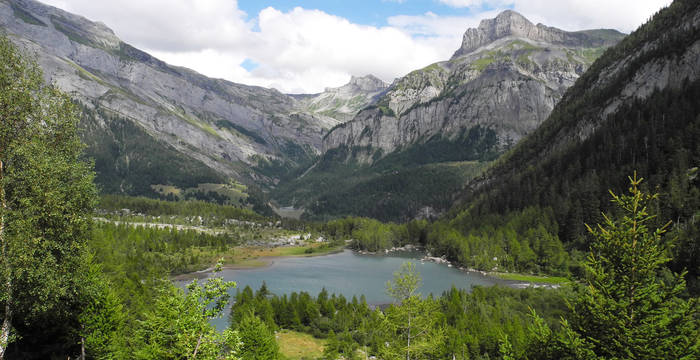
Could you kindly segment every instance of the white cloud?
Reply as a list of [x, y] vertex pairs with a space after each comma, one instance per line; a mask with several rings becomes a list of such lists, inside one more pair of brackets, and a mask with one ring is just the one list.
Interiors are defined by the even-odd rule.
[[475, 9], [479, 8], [502, 9], [510, 8], [521, 13], [535, 23], [541, 23], [570, 31], [577, 30], [599, 28], [612, 28], [628, 33], [633, 31], [661, 8], [670, 4], [672, 0], [438, 0], [444, 4], [458, 8], [468, 8]]
[[[500, 9], [511, 6], [533, 21], [570, 30], [600, 27], [631, 31], [669, 0], [438, 0], [454, 7], [470, 7], [470, 16], [439, 16], [430, 12], [421, 15], [389, 17], [385, 27], [359, 25], [322, 11], [297, 7], [285, 13], [269, 6], [256, 14], [246, 14], [239, 9], [236, 0], [43, 0], [48, 3], [108, 25], [124, 40], [172, 64], [191, 68], [208, 76], [223, 78], [236, 82], [276, 88], [284, 92], [318, 92], [329, 86], [339, 86], [347, 82], [351, 75], [373, 74], [387, 81], [437, 61], [448, 59], [460, 45], [462, 35], [467, 28], [477, 26], [481, 19], [494, 17]], [[259, 66], [248, 71], [242, 65], [247, 58]]]

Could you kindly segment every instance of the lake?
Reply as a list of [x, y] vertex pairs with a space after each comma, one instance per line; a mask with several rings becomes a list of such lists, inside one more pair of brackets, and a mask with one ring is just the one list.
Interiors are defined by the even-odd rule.
[[[342, 294], [350, 301], [354, 295], [358, 297], [364, 294], [369, 304], [385, 304], [393, 301], [386, 293], [386, 283], [393, 278], [393, 273], [399, 270], [400, 266], [407, 261], [414, 263], [423, 280], [419, 292], [423, 295], [433, 294], [438, 296], [453, 286], [468, 289], [475, 285], [482, 285], [486, 286], [505, 283], [500, 280], [484, 276], [479, 273], [467, 272], [442, 264], [419, 260], [424, 255], [419, 252], [393, 252], [386, 255], [365, 255], [346, 250], [340, 253], [314, 257], [290, 257], [276, 258], [270, 266], [260, 268], [240, 270], [225, 270], [220, 273], [227, 281], [235, 281], [239, 290], [249, 285], [255, 292], [265, 282], [272, 293], [279, 295], [305, 291], [314, 297], [325, 287], [330, 294]], [[227, 325], [228, 309], [225, 318], [215, 320], [216, 327], [223, 330]], [[179, 281], [178, 286], [184, 286], [185, 282]], [[232, 295], [237, 291], [233, 288]]]

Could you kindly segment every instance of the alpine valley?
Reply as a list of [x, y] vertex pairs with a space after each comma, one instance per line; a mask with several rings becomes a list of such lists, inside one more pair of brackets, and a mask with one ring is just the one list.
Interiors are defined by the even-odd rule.
[[[673, 0], [629, 35], [608, 29], [569, 31], [534, 23], [511, 9], [466, 30], [453, 56], [388, 82], [370, 74], [354, 74], [347, 84], [315, 94], [293, 94], [211, 78], [162, 61], [120, 40], [108, 26], [33, 0], [0, 0], [0, 359], [181, 359], [228, 360], [453, 359], [506, 360], [699, 359], [700, 351], [700, 0]], [[376, 6], [409, 6], [402, 1], [373, 0]], [[498, 2], [442, 1], [431, 6]], [[182, 0], [171, 5], [205, 6], [202, 1]]]
[[389, 85], [371, 75], [353, 78], [347, 85], [313, 95], [285, 95], [275, 90], [242, 85], [206, 77], [188, 69], [171, 66], [121, 41], [107, 26], [32, 0], [0, 1], [0, 25], [16, 45], [37, 57], [47, 80], [71, 95], [83, 110], [83, 140], [88, 144], [87, 155], [95, 160], [98, 183], [104, 193], [180, 198], [224, 199], [236, 190], [230, 181], [249, 186], [250, 199], [261, 208], [271, 199], [280, 205], [305, 209], [308, 218], [324, 218], [348, 215], [366, 215], [389, 221], [434, 215], [450, 207], [454, 194], [466, 181], [481, 173], [485, 166], [534, 130], [548, 115], [564, 93], [604, 50], [618, 42], [624, 35], [611, 29], [568, 32], [533, 23], [510, 10], [465, 32], [462, 44], [451, 59], [414, 71]]

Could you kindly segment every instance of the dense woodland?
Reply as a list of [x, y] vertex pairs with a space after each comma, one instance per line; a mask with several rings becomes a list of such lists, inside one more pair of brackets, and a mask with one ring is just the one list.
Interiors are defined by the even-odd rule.
[[[345, 216], [366, 216], [383, 221], [408, 221], [424, 207], [442, 210], [449, 208], [454, 200], [454, 195], [462, 189], [464, 184], [481, 173], [500, 152], [494, 131], [476, 126], [451, 140], [437, 135], [425, 142], [409, 146], [382, 157], [381, 151], [368, 148], [352, 148], [342, 147], [329, 150], [303, 175], [281, 183], [270, 195], [279, 201], [306, 208], [305, 220], [324, 221]], [[370, 164], [359, 162], [357, 157], [366, 157], [375, 159]], [[425, 217], [436, 216], [432, 213]]]
[[[700, 82], [684, 82], [678, 90], [657, 90], [650, 98], [628, 105], [604, 121], [591, 136], [540, 155], [555, 136], [614, 94], [640, 64], [656, 57], [671, 56], [698, 38], [697, 30], [667, 33], [700, 7], [695, 0], [678, 0], [596, 62], [567, 95], [540, 130], [519, 145], [484, 175], [488, 182], [476, 181], [450, 213], [436, 221], [418, 220], [397, 224], [366, 218], [348, 218], [324, 222], [280, 221], [280, 226], [317, 232], [336, 241], [352, 240], [352, 248], [374, 251], [413, 243], [464, 266], [481, 269], [568, 276], [574, 281], [559, 289], [512, 289], [499, 287], [450, 290], [437, 297], [416, 293], [421, 277], [410, 264], [404, 265], [386, 285], [393, 304], [367, 304], [363, 297], [350, 299], [327, 293], [272, 294], [268, 289], [237, 288], [216, 275], [204, 281], [193, 281], [184, 289], [175, 288], [169, 276], [216, 264], [215, 274], [241, 241], [260, 235], [255, 226], [221, 233], [136, 227], [93, 221], [94, 216], [114, 217], [125, 208], [129, 216], [162, 217], [225, 226], [228, 218], [243, 222], [277, 224], [277, 220], [244, 208], [194, 201], [168, 201], [110, 196], [98, 200], [93, 163], [85, 159], [78, 133], [80, 110], [66, 95], [45, 84], [36, 63], [19, 53], [6, 38], [0, 38], [0, 314], [0, 359], [281, 359], [274, 331], [289, 329], [325, 339], [324, 359], [377, 357], [381, 359], [697, 359], [700, 355], [700, 323], [697, 214], [700, 203], [698, 180], [700, 121]], [[646, 55], [597, 94], [586, 91], [602, 67], [660, 37], [659, 49]], [[209, 320], [228, 315], [231, 327], [219, 333]], [[133, 189], [147, 189], [134, 180], [125, 182]], [[106, 159], [122, 156], [106, 150]]]

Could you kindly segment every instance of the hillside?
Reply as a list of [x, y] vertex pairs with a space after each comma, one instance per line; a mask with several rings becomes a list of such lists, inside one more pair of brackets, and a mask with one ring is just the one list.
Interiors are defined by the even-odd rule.
[[[699, 268], [698, 223], [694, 220], [700, 209], [700, 191], [697, 174], [700, 156], [697, 140], [700, 132], [700, 3], [686, 0], [675, 2], [617, 45], [603, 54], [566, 94], [547, 120], [482, 176], [471, 182], [442, 226], [458, 230], [462, 237], [473, 236], [485, 222], [497, 227], [505, 225], [503, 218], [516, 217], [526, 212], [539, 211], [548, 214], [547, 221], [556, 224], [549, 229], [571, 250], [587, 250], [589, 238], [583, 223], [593, 224], [601, 222], [601, 211], [611, 211], [609, 188], [618, 194], [625, 191], [634, 172], [645, 178], [645, 187], [661, 194], [658, 206], [660, 221], [673, 220], [673, 232], [678, 242], [668, 244], [674, 253], [674, 271], [689, 270], [688, 278], [697, 292]], [[441, 247], [445, 252], [458, 254], [465, 245], [463, 240], [440, 241], [436, 239], [434, 246]]]
[[[86, 130], [83, 140], [89, 144], [88, 155], [97, 159], [98, 180], [104, 191], [128, 194], [154, 195], [151, 185], [167, 184], [183, 188], [202, 183], [221, 183], [230, 178], [243, 183], [265, 187], [280, 180], [266, 175], [265, 168], [275, 167], [280, 171], [307, 164], [320, 153], [323, 134], [341, 121], [333, 117], [346, 118], [370, 102], [382, 86], [375, 84], [368, 89], [362, 86], [349, 92], [335, 91], [335, 98], [324, 93], [310, 103], [271, 89], [237, 84], [225, 80], [208, 78], [188, 69], [169, 65], [122, 41], [105, 25], [32, 0], [1, 0], [0, 5], [0, 29], [26, 53], [37, 58], [47, 80], [72, 96], [86, 114], [82, 125]], [[322, 104], [323, 99], [346, 101], [335, 108], [328, 104]], [[163, 168], [148, 168], [153, 164], [162, 164]], [[364, 78], [353, 80], [362, 84]]]

